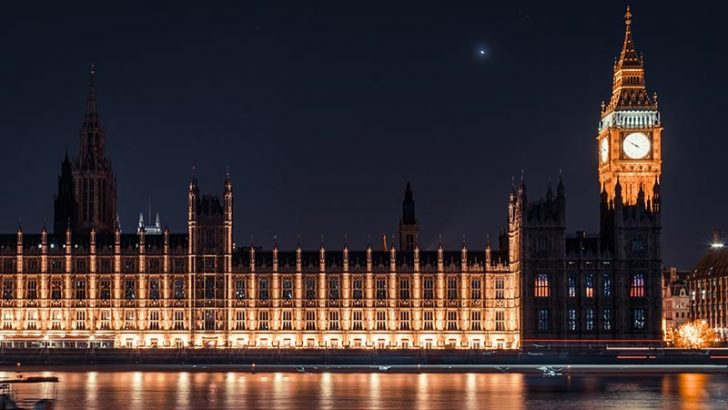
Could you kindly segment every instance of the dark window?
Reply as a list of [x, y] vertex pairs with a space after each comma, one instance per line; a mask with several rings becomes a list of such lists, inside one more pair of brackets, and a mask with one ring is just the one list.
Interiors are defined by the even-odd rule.
[[328, 289], [329, 299], [332, 300], [336, 300], [340, 298], [339, 279], [337, 278], [330, 278], [328, 282]]
[[126, 280], [125, 283], [125, 298], [128, 300], [132, 300], [136, 299], [136, 284], [134, 280]]
[[646, 309], [642, 308], [637, 308], [633, 310], [633, 325], [635, 330], [644, 330], [646, 327]]
[[594, 309], [592, 308], [588, 308], [586, 309], [585, 330], [588, 331], [593, 331], [594, 329]]
[[108, 300], [111, 299], [111, 282], [108, 280], [102, 280], [100, 283], [100, 299], [104, 300]]
[[573, 298], [577, 297], [576, 296], [577, 290], [577, 282], [576, 277], [573, 273], [568, 276], [568, 297]]
[[602, 296], [605, 297], [611, 297], [612, 289], [612, 282], [610, 274], [609, 274], [604, 273], [602, 279]]
[[152, 300], [159, 300], [160, 298], [160, 283], [159, 279], [152, 279], [149, 283], [149, 298]]
[[316, 283], [315, 279], [309, 278], [308, 277], [305, 281], [305, 298], [311, 300], [316, 299]]
[[62, 297], [62, 284], [61, 280], [53, 280], [51, 284], [51, 298], [54, 300], [60, 300]]
[[410, 280], [406, 278], [401, 278], [399, 282], [399, 298], [402, 300], [409, 300], [410, 298]]
[[185, 297], [184, 280], [182, 279], [175, 279], [174, 282], [174, 298], [177, 299], [182, 299]]
[[287, 300], [291, 300], [293, 297], [293, 284], [291, 279], [284, 279], [282, 283], [282, 299]]
[[362, 279], [354, 279], [353, 284], [353, 289], [352, 298], [356, 300], [361, 300], [363, 297], [363, 283]]
[[14, 280], [10, 279], [7, 279], [3, 281], [3, 299], [9, 300], [14, 298]]
[[74, 282], [75, 290], [75, 295], [77, 300], [85, 300], [86, 298], [86, 281], [84, 280], [77, 280]]
[[568, 330], [573, 332], [577, 330], [577, 313], [575, 308], [569, 308], [568, 311]]
[[207, 299], [214, 299], [215, 297], [215, 278], [210, 276], [206, 277], [205, 278], [204, 287], [205, 285], [204, 297]]
[[379, 300], [385, 300], [387, 297], [386, 280], [382, 278], [377, 278], [376, 281], [376, 299]]
[[34, 300], [37, 299], [37, 281], [33, 280], [29, 280], [27, 283], [27, 293], [26, 298], [30, 300]]
[[448, 278], [447, 285], [447, 296], [448, 300], [456, 300], [458, 296], [457, 286], [457, 282], [458, 282], [456, 278]]
[[540, 331], [548, 331], [550, 327], [549, 310], [547, 309], [537, 309], [537, 329]]
[[262, 301], [267, 301], [269, 298], [269, 286], [268, 279], [260, 279], [259, 282], [259, 299]]
[[429, 300], [435, 299], [434, 298], [434, 281], [432, 277], [425, 277], [424, 282], [424, 299]]
[[243, 279], [239, 279], [235, 281], [235, 297], [237, 300], [241, 300], [245, 299], [246, 291], [245, 284], [245, 280]]

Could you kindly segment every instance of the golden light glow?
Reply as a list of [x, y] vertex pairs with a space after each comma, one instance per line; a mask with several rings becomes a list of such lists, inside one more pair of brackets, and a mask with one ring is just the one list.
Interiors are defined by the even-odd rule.
[[700, 320], [683, 324], [680, 327], [673, 331], [673, 342], [675, 347], [691, 349], [698, 349], [712, 346], [716, 340], [716, 335], [712, 328], [711, 329], [705, 320]]

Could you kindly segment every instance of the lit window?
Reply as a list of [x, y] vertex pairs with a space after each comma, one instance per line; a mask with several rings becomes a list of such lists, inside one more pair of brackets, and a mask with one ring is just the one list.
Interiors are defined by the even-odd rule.
[[550, 292], [549, 291], [549, 275], [546, 273], [539, 273], [536, 275], [535, 288], [535, 297], [540, 298], [544, 297], [549, 297]]
[[569, 308], [568, 311], [568, 330], [573, 332], [577, 330], [577, 313], [575, 308]]
[[379, 330], [386, 330], [387, 326], [386, 321], [387, 321], [386, 312], [382, 310], [378, 310], [377, 312], [376, 310], [376, 329]]
[[479, 311], [474, 311], [472, 312], [471, 313], [471, 330], [478, 331], [482, 330], [481, 329], [481, 312]]
[[645, 285], [644, 274], [638, 273], [632, 275], [630, 286], [630, 297], [636, 298], [637, 297], [645, 297]]
[[268, 311], [261, 311], [259, 312], [258, 323], [258, 329], [261, 330], [268, 330], [269, 328], [269, 315]]
[[588, 331], [593, 331], [594, 329], [594, 309], [592, 308], [588, 308], [586, 309], [585, 330]]
[[363, 330], [363, 319], [362, 321], [363, 316], [363, 312], [360, 310], [354, 310], [352, 313], [352, 329], [355, 330]]
[[289, 310], [284, 310], [282, 313], [282, 329], [285, 330], [292, 330], [292, 312]]
[[495, 330], [498, 331], [505, 331], [505, 312], [501, 310], [497, 310], [495, 313]]
[[611, 277], [610, 275], [605, 273], [602, 278], [602, 296], [605, 297], [611, 297], [612, 291], [612, 282]]
[[384, 300], [387, 298], [386, 285], [386, 280], [383, 278], [377, 278], [376, 281], [376, 299], [379, 300]]
[[284, 300], [291, 300], [293, 297], [293, 283], [291, 279], [284, 279], [282, 282], [281, 298]]
[[458, 320], [458, 316], [457, 311], [451, 310], [447, 312], [447, 330], [457, 330], [458, 326], [457, 322]]
[[335, 310], [328, 311], [329, 315], [329, 319], [328, 328], [331, 330], [339, 330], [340, 328], [339, 316], [339, 312]]
[[471, 282], [471, 299], [474, 300], [480, 300], [481, 298], [481, 280], [479, 279], [472, 279]]
[[572, 274], [568, 276], [568, 297], [573, 298], [577, 297], [576, 296], [577, 291], [576, 290], [577, 286], [576, 282], [577, 282], [575, 275]]
[[548, 331], [550, 327], [549, 309], [537, 309], [537, 329], [540, 331]]
[[594, 275], [590, 273], [586, 275], [585, 280], [585, 294], [586, 298], [593, 298], [594, 296]]
[[408, 311], [399, 311], [399, 326], [400, 330], [409, 330], [410, 328], [410, 316]]
[[505, 282], [504, 278], [500, 277], [497, 277], [495, 283], [495, 298], [498, 299], [504, 299], [505, 297]]
[[309, 310], [305, 312], [305, 321], [306, 319], [305, 326], [306, 330], [316, 330], [316, 311], [314, 310]]
[[646, 309], [642, 308], [637, 308], [633, 310], [633, 326], [635, 330], [644, 330], [646, 327]]
[[434, 312], [431, 310], [424, 311], [423, 325], [423, 329], [426, 330], [433, 330], [434, 328]]

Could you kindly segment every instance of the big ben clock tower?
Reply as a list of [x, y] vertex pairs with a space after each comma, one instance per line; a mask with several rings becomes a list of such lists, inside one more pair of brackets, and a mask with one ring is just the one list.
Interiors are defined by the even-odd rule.
[[599, 180], [610, 201], [614, 199], [617, 182], [621, 185], [622, 199], [625, 205], [635, 204], [639, 193], [642, 189], [646, 201], [651, 201], [653, 194], [653, 187], [659, 180], [661, 173], [661, 133], [662, 129], [656, 95], [650, 96], [646, 88], [643, 57], [637, 53], [632, 37], [632, 15], [628, 6], [625, 16], [626, 30], [622, 50], [614, 67], [613, 84], [613, 92], [608, 104], [603, 103], [597, 141], [598, 146]]

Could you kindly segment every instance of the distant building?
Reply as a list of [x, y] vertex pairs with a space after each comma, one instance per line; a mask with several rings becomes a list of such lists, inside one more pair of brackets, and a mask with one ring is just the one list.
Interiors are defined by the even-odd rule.
[[[137, 233], [140, 233], [143, 229], [146, 235], [161, 235], [163, 231], [161, 226], [159, 214], [157, 213], [155, 218], [155, 222], [153, 224], [149, 224], [145, 225], [143, 213], [140, 212], [139, 219], [137, 226]], [[151, 211], [149, 215], [150, 223], [151, 221]]]
[[706, 320], [711, 327], [725, 340], [728, 334], [728, 250], [720, 235], [720, 231], [716, 230], [713, 235], [713, 240], [709, 248], [690, 273], [688, 277], [688, 281], [690, 304], [690, 318], [696, 320]]
[[664, 328], [666, 339], [668, 339], [672, 330], [677, 328], [681, 325], [690, 321], [690, 304], [688, 282], [689, 271], [679, 271], [674, 266], [663, 272], [662, 300], [663, 306]]

